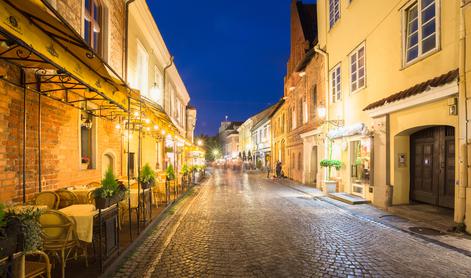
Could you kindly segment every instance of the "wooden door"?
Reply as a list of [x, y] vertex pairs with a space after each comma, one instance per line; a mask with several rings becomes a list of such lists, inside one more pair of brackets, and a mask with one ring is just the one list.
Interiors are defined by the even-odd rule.
[[423, 130], [416, 133], [411, 136], [411, 182], [410, 193], [411, 199], [417, 201], [444, 207], [453, 208], [454, 204], [455, 156], [455, 147], [454, 128], [450, 127], [436, 127]]

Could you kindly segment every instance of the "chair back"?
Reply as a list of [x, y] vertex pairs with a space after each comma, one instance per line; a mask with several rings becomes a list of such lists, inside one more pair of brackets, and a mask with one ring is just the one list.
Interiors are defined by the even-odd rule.
[[92, 204], [95, 205], [94, 191], [89, 191], [91, 192], [88, 192], [87, 196], [87, 200], [88, 204]]
[[130, 189], [138, 189], [138, 185], [139, 186], [137, 182], [135, 182], [130, 185]]
[[37, 194], [35, 198], [34, 203], [36, 205], [45, 205], [50, 209], [57, 209], [57, 208], [59, 204], [59, 197], [55, 192], [49, 191], [45, 191]]
[[58, 207], [59, 209], [67, 207], [79, 203], [77, 196], [72, 192], [68, 190], [60, 189], [61, 190], [57, 190], [56, 193], [59, 197], [59, 203]]
[[87, 184], [86, 187], [89, 188], [96, 188], [101, 186], [102, 185], [98, 182], [91, 182]]
[[46, 250], [59, 250], [61, 249], [77, 243], [77, 237], [75, 233], [75, 224], [73, 220], [63, 213], [59, 211], [55, 210], [46, 210], [42, 212], [39, 218], [39, 222], [42, 228], [42, 233], [44, 248]]

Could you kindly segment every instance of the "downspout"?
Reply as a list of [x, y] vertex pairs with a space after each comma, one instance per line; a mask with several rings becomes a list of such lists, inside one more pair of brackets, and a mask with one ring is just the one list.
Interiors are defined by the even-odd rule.
[[459, 123], [465, 123], [459, 125], [464, 127], [459, 129], [460, 162], [459, 169], [459, 175], [458, 197], [455, 215], [455, 220], [458, 224], [458, 229], [463, 230], [465, 229], [466, 212], [466, 194], [469, 187], [469, 174], [470, 168], [468, 164], [469, 159], [468, 156], [468, 115], [466, 77], [466, 33], [465, 6], [467, 5], [465, 0], [461, 0], [460, 11], [459, 58]]
[[123, 72], [124, 78], [127, 83], [129, 83], [128, 78], [128, 55], [129, 55], [128, 51], [128, 47], [129, 23], [129, 8], [130, 4], [134, 2], [136, 0], [127, 0], [125, 4], [125, 15], [124, 38], [123, 37], [124, 43], [123, 41], [124, 49], [124, 60], [123, 65], [124, 67]]
[[[123, 72], [124, 78], [126, 83], [129, 84], [128, 77], [128, 57], [129, 53], [128, 49], [129, 21], [129, 8], [130, 4], [136, 0], [127, 0], [125, 4], [125, 20], [123, 44], [124, 44], [124, 60], [123, 65], [124, 67]], [[130, 135], [131, 105], [131, 101], [130, 96], [128, 96], [127, 103], [128, 110], [127, 113], [127, 161], [126, 166], [127, 164], [127, 170], [128, 190], [130, 190]], [[129, 233], [129, 237], [132, 242], [132, 238], [133, 240], [132, 231], [132, 222], [130, 194], [128, 194], [128, 201]], [[122, 160], [120, 164], [123, 164]], [[139, 222], [138, 225], [139, 228]]]
[[[163, 90], [164, 100], [163, 107], [165, 111], [165, 105], [166, 87], [166, 72], [174, 63], [174, 56], [171, 56], [170, 59], [169, 63], [164, 67], [163, 72]], [[171, 110], [170, 113], [171, 115]]]
[[[317, 54], [318, 53], [324, 57], [324, 78], [325, 104], [326, 114], [325, 119], [325, 123], [328, 123], [329, 119], [329, 75], [328, 71], [329, 67], [329, 54], [325, 51], [320, 48], [319, 44], [316, 44], [315, 48], [314, 46], [314, 50]], [[332, 142], [328, 139], [326, 134], [326, 139], [324, 139], [329, 141], [329, 145], [325, 140], [324, 149], [324, 156], [328, 156], [329, 159], [331, 159], [331, 146]], [[324, 172], [324, 176], [325, 180], [330, 179], [330, 167], [328, 167], [328, 171], [326, 168]]]

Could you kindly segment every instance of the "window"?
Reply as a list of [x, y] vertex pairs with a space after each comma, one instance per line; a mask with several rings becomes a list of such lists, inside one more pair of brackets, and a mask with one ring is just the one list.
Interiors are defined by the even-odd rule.
[[292, 116], [291, 114], [292, 120], [292, 127], [291, 131], [292, 130], [296, 129], [296, 123], [297, 125], [296, 118], [296, 111], [294, 107], [292, 109]]
[[303, 97], [303, 103], [302, 101], [303, 111], [303, 123], [307, 123], [308, 121], [308, 106], [307, 102], [306, 97]]
[[329, 16], [330, 28], [332, 28], [336, 22], [340, 19], [340, 0], [329, 0]]
[[313, 110], [313, 117], [317, 116], [316, 115], [317, 103], [317, 87], [315, 84], [312, 91], [312, 101], [314, 109]]
[[330, 73], [331, 81], [331, 85], [332, 101], [333, 103], [337, 102], [341, 100], [341, 68], [339, 63]]
[[351, 93], [355, 92], [360, 89], [364, 88], [366, 83], [365, 80], [366, 71], [365, 60], [365, 47], [366, 46], [362, 45], [353, 52], [350, 57], [351, 85]]
[[404, 46], [405, 52], [405, 62], [406, 64], [413, 61], [422, 56], [438, 48], [437, 23], [437, 6], [434, 0], [419, 0], [404, 10], [405, 22]]
[[282, 116], [281, 127], [281, 132], [284, 133], [285, 131], [285, 115], [283, 112]]
[[103, 8], [101, 4], [98, 0], [84, 0], [84, 40], [99, 54], [103, 54], [103, 31], [102, 33], [103, 25]]
[[157, 66], [154, 66], [154, 82], [151, 90], [150, 91], [150, 99], [154, 100], [154, 101], [162, 106], [163, 106], [163, 96], [162, 75], [160, 71]]
[[140, 90], [141, 94], [146, 97], [149, 97], [148, 86], [148, 63], [149, 57], [147, 52], [143, 45], [138, 41], [137, 42], [137, 55], [136, 60], [137, 64], [135, 80], [135, 84], [136, 88]]
[[298, 170], [302, 170], [302, 158], [301, 153], [298, 153]]
[[82, 169], [94, 169], [96, 165], [95, 164], [95, 146], [96, 138], [95, 134], [96, 126], [96, 122], [93, 116], [81, 110], [80, 115], [80, 145], [81, 157]]
[[299, 113], [297, 114], [299, 115], [297, 121], [301, 125], [303, 122], [303, 117], [304, 111], [303, 100], [304, 99], [300, 98], [298, 104]]

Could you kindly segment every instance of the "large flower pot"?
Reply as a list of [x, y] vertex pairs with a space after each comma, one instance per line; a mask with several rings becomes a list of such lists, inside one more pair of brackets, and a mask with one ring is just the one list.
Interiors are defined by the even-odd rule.
[[143, 189], [147, 189], [153, 186], [154, 184], [154, 183], [152, 180], [151, 182], [143, 183], [141, 183], [141, 188]]
[[325, 189], [326, 193], [336, 193], [337, 191], [337, 181], [327, 180], [328, 181], [324, 181]]
[[109, 199], [107, 198], [95, 197], [95, 207], [98, 209], [104, 209], [108, 207], [109, 205]]

